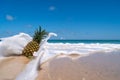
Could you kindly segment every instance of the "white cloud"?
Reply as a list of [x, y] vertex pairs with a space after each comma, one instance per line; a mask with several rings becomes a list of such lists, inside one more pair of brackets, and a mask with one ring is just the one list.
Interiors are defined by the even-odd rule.
[[32, 28], [32, 26], [33, 25], [29, 24], [25, 27]]
[[50, 6], [49, 9], [50, 11], [54, 11], [56, 9], [55, 6]]
[[14, 19], [14, 17], [10, 15], [7, 14], [6, 16], [6, 20], [11, 21], [15, 20]]

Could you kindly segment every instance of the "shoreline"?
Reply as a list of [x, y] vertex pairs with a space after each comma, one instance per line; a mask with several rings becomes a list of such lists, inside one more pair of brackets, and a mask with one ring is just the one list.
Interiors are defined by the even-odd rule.
[[[120, 61], [120, 54], [116, 52], [112, 53], [104, 53], [98, 52], [100, 53], [96, 53], [89, 55], [85, 56], [73, 54], [71, 55], [61, 55], [48, 61], [41, 65], [41, 69], [38, 73], [36, 80], [120, 80], [120, 67], [119, 69], [120, 63], [117, 61]], [[1, 60], [0, 58], [0, 80], [9, 79], [13, 80], [15, 79], [17, 75], [19, 75], [22, 70], [24, 70], [25, 67], [30, 60], [29, 61], [26, 57], [20, 56], [12, 56]]]

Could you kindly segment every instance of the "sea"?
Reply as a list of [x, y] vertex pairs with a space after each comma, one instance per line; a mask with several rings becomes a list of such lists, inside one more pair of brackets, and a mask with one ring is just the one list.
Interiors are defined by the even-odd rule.
[[[120, 44], [120, 40], [77, 40], [79, 39], [75, 40], [69, 39], [65, 40], [57, 39], [58, 40], [54, 39], [55, 40], [51, 39], [53, 40], [48, 40], [49, 43], [85, 43], [89, 44], [94, 43], [101, 43], [102, 44], [107, 43], [111, 44], [109, 43], [114, 44]], [[2, 41], [1, 39], [0, 41]]]
[[116, 44], [120, 44], [120, 40], [75, 40], [69, 39], [71, 40], [48, 40], [49, 43], [89, 43], [87, 44], [96, 43], [101, 43], [102, 44], [107, 43]]

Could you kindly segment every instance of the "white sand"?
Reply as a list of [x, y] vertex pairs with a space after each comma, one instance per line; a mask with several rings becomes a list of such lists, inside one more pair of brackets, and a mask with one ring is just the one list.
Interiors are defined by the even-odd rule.
[[74, 59], [74, 60], [68, 57], [63, 57], [54, 59], [45, 65], [43, 66], [43, 70], [41, 70], [37, 79], [38, 80], [120, 80], [120, 56], [119, 52], [118, 54], [114, 53], [116, 54], [103, 54], [99, 53], [101, 54], [96, 53], [98, 54], [93, 54], [88, 56], [77, 58], [79, 59]]
[[[54, 59], [53, 59], [42, 65], [42, 70], [39, 71], [39, 74], [36, 80], [120, 80], [120, 53], [116, 53], [112, 54], [111, 53], [107, 54], [103, 53], [98, 53], [96, 54], [92, 54], [88, 56], [81, 57], [78, 55], [71, 55], [67, 57], [62, 57], [60, 56]], [[13, 57], [7, 58], [3, 60], [0, 60], [0, 80], [14, 80], [19, 73], [24, 69], [26, 65], [29, 61], [27, 58], [18, 56], [20, 57]], [[75, 58], [70, 58], [70, 57], [74, 57]]]
[[26, 57], [20, 56], [22, 57], [9, 57], [1, 60], [0, 58], [0, 80], [14, 80], [16, 77], [24, 68], [29, 61]]

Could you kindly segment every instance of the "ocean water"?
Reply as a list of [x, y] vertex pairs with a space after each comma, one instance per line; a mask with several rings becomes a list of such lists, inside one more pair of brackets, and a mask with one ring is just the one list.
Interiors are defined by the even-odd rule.
[[[87, 44], [96, 43], [101, 43], [102, 44], [106, 43], [115, 44], [120, 44], [120, 40], [63, 40], [59, 39], [61, 40], [48, 40], [49, 43], [89, 43]], [[2, 41], [1, 39], [0, 41]]]
[[49, 43], [90, 43], [88, 44], [95, 43], [102, 43], [100, 44], [107, 43], [116, 44], [120, 44], [120, 40], [48, 40]]

